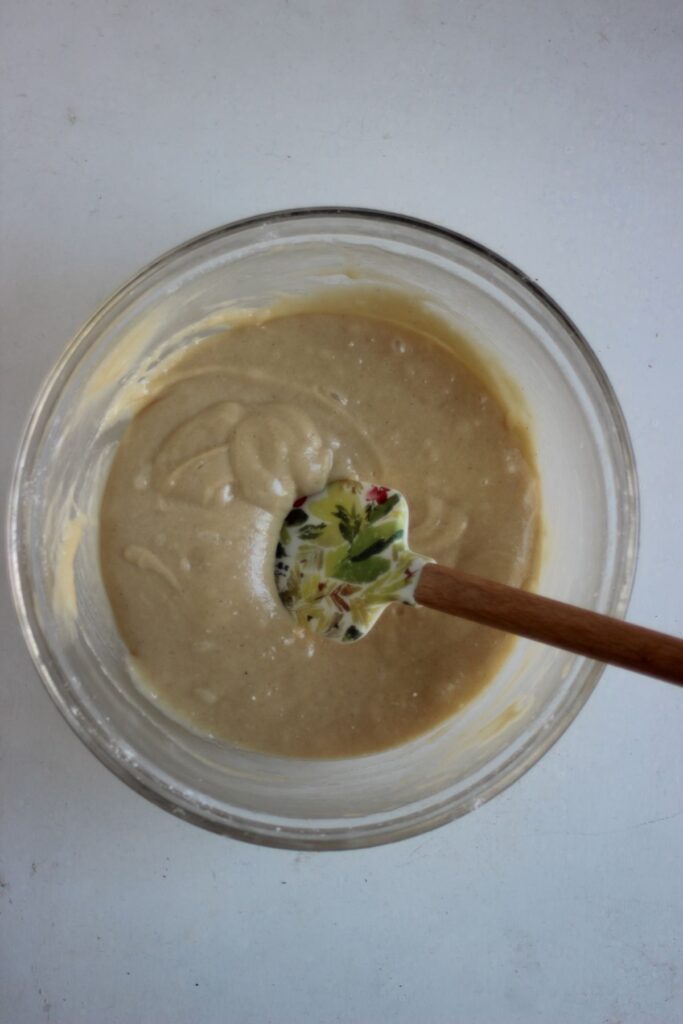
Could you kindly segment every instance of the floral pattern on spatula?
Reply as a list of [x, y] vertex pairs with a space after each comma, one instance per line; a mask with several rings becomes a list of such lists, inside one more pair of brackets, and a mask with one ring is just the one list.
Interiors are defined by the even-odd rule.
[[349, 643], [360, 639], [372, 626], [388, 603], [396, 601], [415, 605], [414, 594], [420, 570], [428, 560], [411, 552], [407, 547], [408, 504], [398, 491], [353, 480], [340, 480], [329, 484], [322, 492], [297, 499], [283, 524], [276, 553], [275, 578], [280, 597], [298, 625], [333, 639]]

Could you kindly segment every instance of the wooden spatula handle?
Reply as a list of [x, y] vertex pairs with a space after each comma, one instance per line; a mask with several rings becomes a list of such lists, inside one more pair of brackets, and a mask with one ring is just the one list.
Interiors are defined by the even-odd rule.
[[416, 603], [554, 646], [607, 663], [683, 685], [683, 640], [522, 590], [435, 564], [428, 564], [423, 568], [415, 594]]

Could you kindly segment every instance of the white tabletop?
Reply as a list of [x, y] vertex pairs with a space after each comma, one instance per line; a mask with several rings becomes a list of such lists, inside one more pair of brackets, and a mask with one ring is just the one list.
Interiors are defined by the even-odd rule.
[[[444, 223], [496, 249], [541, 282], [584, 330], [612, 378], [634, 437], [643, 501], [641, 554], [631, 618], [683, 634], [681, 509], [683, 505], [683, 288], [683, 9], [677, 0], [527, 0], [521, 1], [182, 0], [5, 0], [2, 13], [3, 85], [0, 459], [4, 494], [20, 430], [39, 383], [73, 331], [117, 284], [164, 249], [224, 221], [275, 208], [319, 203], [387, 208]], [[203, 832], [158, 810], [112, 777], [71, 734], [33, 673], [3, 581], [0, 734], [1, 775], [0, 1018], [4, 1024], [224, 1024], [368, 1024], [374, 1022], [497, 1024], [675, 1024], [683, 1019], [683, 692], [611, 669], [569, 732], [530, 774], [481, 810], [433, 833], [389, 847], [343, 854], [299, 854], [255, 848]]]

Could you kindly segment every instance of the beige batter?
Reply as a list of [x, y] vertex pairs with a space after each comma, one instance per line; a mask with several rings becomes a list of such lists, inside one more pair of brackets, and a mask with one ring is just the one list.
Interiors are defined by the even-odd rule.
[[406, 494], [411, 510], [410, 547], [447, 564], [521, 586], [530, 579], [538, 548], [537, 482], [528, 436], [515, 422], [466, 342], [444, 328], [438, 340], [418, 330], [420, 311], [403, 301], [401, 317], [313, 310], [234, 327], [191, 348], [156, 378], [150, 402], [133, 418], [117, 451], [105, 489], [101, 511], [101, 564], [116, 622], [140, 677], [172, 714], [214, 737], [273, 754], [320, 757], [363, 754], [398, 744], [430, 728], [468, 702], [491, 677], [512, 643], [505, 635], [437, 613], [394, 605], [363, 642], [346, 646], [298, 632], [276, 593], [273, 576], [274, 551], [281, 522], [295, 497], [320, 489], [330, 479], [353, 476], [394, 487]]

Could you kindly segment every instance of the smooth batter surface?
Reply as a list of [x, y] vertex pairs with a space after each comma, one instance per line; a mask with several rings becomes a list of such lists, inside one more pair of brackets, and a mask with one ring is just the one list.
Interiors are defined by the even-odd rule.
[[362, 643], [343, 646], [296, 631], [275, 590], [272, 559], [282, 519], [297, 496], [319, 489], [330, 479], [352, 476], [395, 487], [406, 495], [411, 509], [411, 548], [446, 564], [522, 586], [533, 572], [537, 545], [537, 482], [528, 440], [481, 377], [466, 366], [467, 346], [451, 334], [448, 346], [409, 327], [365, 315], [312, 311], [237, 327], [197, 344], [157, 378], [152, 399], [131, 421], [114, 459], [101, 505], [101, 559], [103, 576], [118, 627], [144, 683], [173, 715], [222, 740], [276, 754], [319, 757], [361, 754], [398, 744], [432, 727], [466, 703], [489, 680], [512, 643], [506, 635], [420, 608], [391, 607]]

